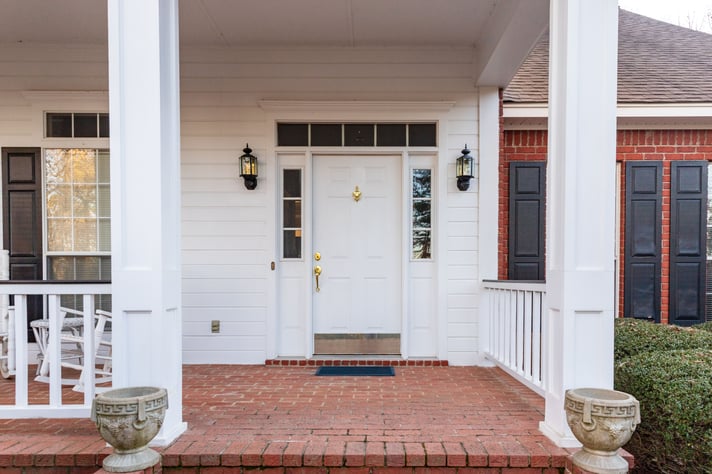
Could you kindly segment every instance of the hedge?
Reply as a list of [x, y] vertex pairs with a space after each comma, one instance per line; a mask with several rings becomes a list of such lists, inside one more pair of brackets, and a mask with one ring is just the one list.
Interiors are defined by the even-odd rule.
[[675, 326], [658, 324], [629, 318], [620, 318], [616, 320], [615, 337], [615, 350], [614, 357], [616, 361], [644, 352], [677, 350], [701, 348], [712, 349], [712, 331], [703, 331]]
[[[635, 455], [636, 471], [670, 473], [712, 473], [712, 349], [690, 349], [671, 351], [644, 352], [617, 361], [615, 371], [615, 388], [633, 395], [640, 401], [642, 422], [625, 448]], [[685, 332], [670, 330], [670, 334], [685, 337]], [[659, 336], [656, 329], [641, 334]], [[662, 340], [664, 345], [669, 343], [667, 338], [659, 339], [655, 336], [654, 341]], [[639, 341], [644, 345], [656, 345]]]
[[712, 332], [712, 321], [710, 321], [708, 322], [693, 326], [694, 329], [698, 329], [706, 331]]

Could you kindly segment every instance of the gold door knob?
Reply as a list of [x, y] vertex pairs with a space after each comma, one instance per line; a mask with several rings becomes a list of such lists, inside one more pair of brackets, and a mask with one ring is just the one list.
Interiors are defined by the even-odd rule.
[[318, 292], [320, 291], [319, 282], [319, 276], [321, 275], [322, 271], [321, 267], [318, 265], [314, 267], [314, 272], [316, 284], [316, 292]]

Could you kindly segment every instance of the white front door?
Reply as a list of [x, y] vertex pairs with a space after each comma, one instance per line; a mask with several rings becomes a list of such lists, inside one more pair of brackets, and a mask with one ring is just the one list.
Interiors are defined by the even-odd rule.
[[[379, 345], [369, 345], [368, 341], [388, 338], [398, 344], [401, 327], [402, 280], [401, 275], [401, 156], [314, 156], [313, 192], [314, 206], [312, 267], [320, 266], [319, 287], [317, 292], [316, 278], [312, 275], [313, 311], [313, 323], [315, 338], [315, 353], [394, 352], [381, 349]], [[349, 344], [354, 340], [362, 340], [358, 345]], [[316, 260], [316, 252], [321, 258]]]

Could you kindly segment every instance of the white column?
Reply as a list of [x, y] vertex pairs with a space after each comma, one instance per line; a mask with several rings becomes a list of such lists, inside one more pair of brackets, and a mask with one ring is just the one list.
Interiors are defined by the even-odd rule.
[[614, 259], [616, 98], [617, 84], [617, 36], [618, 10], [616, 0], [550, 0], [549, 147], [547, 185], [547, 300], [549, 308], [547, 324], [548, 345], [545, 349], [546, 410], [541, 430], [561, 446], [578, 445], [567, 426], [563, 407], [565, 389], [580, 387], [613, 388]]
[[[499, 207], [499, 177], [500, 127], [500, 111], [499, 88], [480, 86], [479, 91], [479, 116], [478, 120], [479, 128], [478, 170], [479, 178], [478, 220], [479, 224], [478, 252], [479, 258], [479, 271], [481, 280], [494, 280], [498, 278]], [[489, 349], [490, 314], [487, 296], [481, 291], [480, 295], [479, 328], [479, 348], [481, 365], [492, 365], [483, 356]]]
[[180, 259], [180, 170], [178, 0], [108, 0], [111, 161], [113, 330], [113, 366], [115, 387], [150, 385], [167, 388], [170, 405], [162, 428], [154, 444], [169, 444], [187, 428], [182, 419], [181, 279]]
[[480, 228], [479, 239], [479, 261], [480, 275], [482, 279], [497, 279], [498, 275], [499, 182], [500, 122], [500, 111], [499, 88], [481, 86], [479, 90], [479, 147], [478, 151], [479, 195], [479, 224]]

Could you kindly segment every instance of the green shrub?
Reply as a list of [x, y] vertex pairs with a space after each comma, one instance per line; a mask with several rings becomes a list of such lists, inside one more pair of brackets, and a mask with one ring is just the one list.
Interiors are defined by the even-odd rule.
[[615, 389], [634, 395], [639, 400], [642, 420], [631, 440], [624, 448], [635, 455], [636, 470], [640, 472], [684, 473], [712, 473], [712, 349], [691, 349], [665, 352], [646, 352], [617, 361], [615, 371]]
[[694, 329], [697, 329], [712, 332], [712, 321], [710, 321], [708, 322], [693, 326]]
[[617, 318], [615, 329], [615, 350], [614, 357], [617, 362], [624, 358], [644, 352], [676, 350], [701, 348], [712, 349], [712, 332], [698, 330], [669, 325], [665, 325], [627, 318]]

